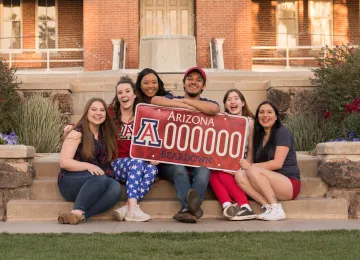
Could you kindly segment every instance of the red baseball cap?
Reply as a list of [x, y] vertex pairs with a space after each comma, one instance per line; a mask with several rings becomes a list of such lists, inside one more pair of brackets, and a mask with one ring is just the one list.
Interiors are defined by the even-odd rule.
[[206, 82], [206, 74], [204, 70], [197, 66], [193, 67], [192, 67], [187, 70], [184, 75], [183, 81], [185, 81], [185, 79], [188, 75], [190, 73], [194, 71], [195, 71], [199, 72], [202, 76], [204, 81], [204, 85]]

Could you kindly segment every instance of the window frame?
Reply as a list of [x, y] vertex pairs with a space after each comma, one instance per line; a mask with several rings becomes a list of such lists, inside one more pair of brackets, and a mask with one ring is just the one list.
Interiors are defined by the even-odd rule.
[[[330, 2], [330, 9], [331, 7], [330, 14], [331, 14], [330, 21], [330, 33], [331, 43], [327, 45], [329, 46], [333, 46], [334, 44], [334, 5], [333, 0], [309, 0], [308, 3], [309, 6], [308, 6], [310, 22], [311, 30], [311, 46], [314, 46], [315, 48], [315, 45], [313, 45], [313, 21], [314, 19], [311, 15], [311, 2]], [[322, 19], [322, 17], [318, 18], [314, 18], [316, 19]], [[325, 45], [322, 47], [325, 47], [326, 43]]]
[[[39, 49], [39, 44], [38, 27], [38, 4], [39, 0], [36, 0], [35, 3], [35, 48], [39, 53], [42, 51], [39, 51], [44, 49], [40, 48]], [[55, 48], [52, 49], [58, 49], [58, 20], [59, 22], [58, 15], [58, 0], [55, 0]], [[52, 53], [56, 53], [58, 51], [52, 51]]]
[[[11, 53], [23, 53], [23, 0], [20, 0], [20, 48], [18, 49], [13, 49], [9, 48], [7, 49], [2, 46], [0, 40], [0, 49], [8, 50], [9, 51], [4, 51], [1, 53], [10, 53], [10, 49], [11, 51]], [[1, 19], [0, 24], [0, 38], [4, 37], [3, 36], [3, 23], [4, 21], [2, 16], [3, 14], [3, 0], [0, 0], [0, 15]]]
[[[296, 35], [296, 46], [300, 45], [299, 44], [299, 17], [298, 0], [277, 0], [276, 3], [276, 46], [278, 47], [282, 47], [278, 49], [281, 50], [286, 50], [285, 45], [284, 49], [283, 48], [283, 46], [279, 45], [278, 46], [279, 40], [279, 28], [278, 28], [280, 24], [279, 21], [281, 19], [285, 19], [283, 18], [279, 18], [278, 13], [279, 3], [284, 2], [294, 2], [295, 10], [295, 18], [292, 19], [295, 19], [295, 30], [297, 34]], [[292, 48], [294, 46], [288, 46]], [[291, 49], [294, 50], [296, 49]]]

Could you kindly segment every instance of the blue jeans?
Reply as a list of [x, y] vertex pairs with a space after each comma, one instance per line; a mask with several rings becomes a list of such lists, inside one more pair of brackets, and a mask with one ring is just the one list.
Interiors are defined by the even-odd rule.
[[91, 175], [88, 171], [72, 172], [62, 170], [62, 175], [58, 182], [59, 191], [66, 200], [74, 202], [73, 210], [81, 210], [85, 213], [85, 217], [89, 218], [95, 215], [106, 211], [114, 206], [121, 198], [121, 185], [115, 180], [105, 175], [100, 176], [96, 175]]
[[209, 182], [210, 176], [210, 169], [203, 167], [186, 167], [181, 165], [163, 164], [158, 165], [159, 172], [159, 176], [169, 181], [174, 183], [176, 189], [177, 195], [182, 205], [182, 209], [188, 208], [187, 201], [187, 192], [191, 189], [195, 189], [200, 196], [201, 204], [204, 198], [204, 194], [207, 188]]

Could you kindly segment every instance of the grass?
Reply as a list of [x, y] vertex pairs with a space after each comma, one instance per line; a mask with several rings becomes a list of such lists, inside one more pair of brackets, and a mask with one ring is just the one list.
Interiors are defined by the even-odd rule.
[[10, 234], [4, 233], [0, 234], [0, 259], [107, 259], [181, 259], [185, 260], [194, 259], [314, 259], [318, 260], [325, 259], [358, 259], [360, 252], [359, 246], [360, 236], [360, 231], [340, 231], [287, 232], [232, 232], [224, 233], [220, 232], [208, 233], [137, 233], [103, 234], [96, 233], [88, 235], [84, 234]]

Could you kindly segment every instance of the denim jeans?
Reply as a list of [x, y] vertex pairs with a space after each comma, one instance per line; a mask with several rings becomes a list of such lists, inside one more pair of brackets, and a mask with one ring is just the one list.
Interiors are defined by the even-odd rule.
[[61, 177], [58, 182], [59, 191], [66, 200], [74, 202], [73, 209], [81, 210], [85, 213], [85, 217], [89, 218], [95, 215], [106, 211], [114, 206], [121, 198], [121, 185], [115, 180], [105, 175], [100, 176], [96, 175], [92, 175], [87, 171], [73, 172], [62, 170], [63, 175]]
[[187, 192], [191, 189], [195, 189], [199, 195], [202, 203], [204, 198], [204, 194], [207, 188], [209, 182], [210, 176], [210, 169], [203, 167], [186, 167], [181, 165], [163, 164], [158, 165], [159, 172], [159, 176], [169, 181], [174, 183], [176, 189], [177, 195], [182, 205], [182, 209], [184, 208], [188, 208], [187, 201]]

